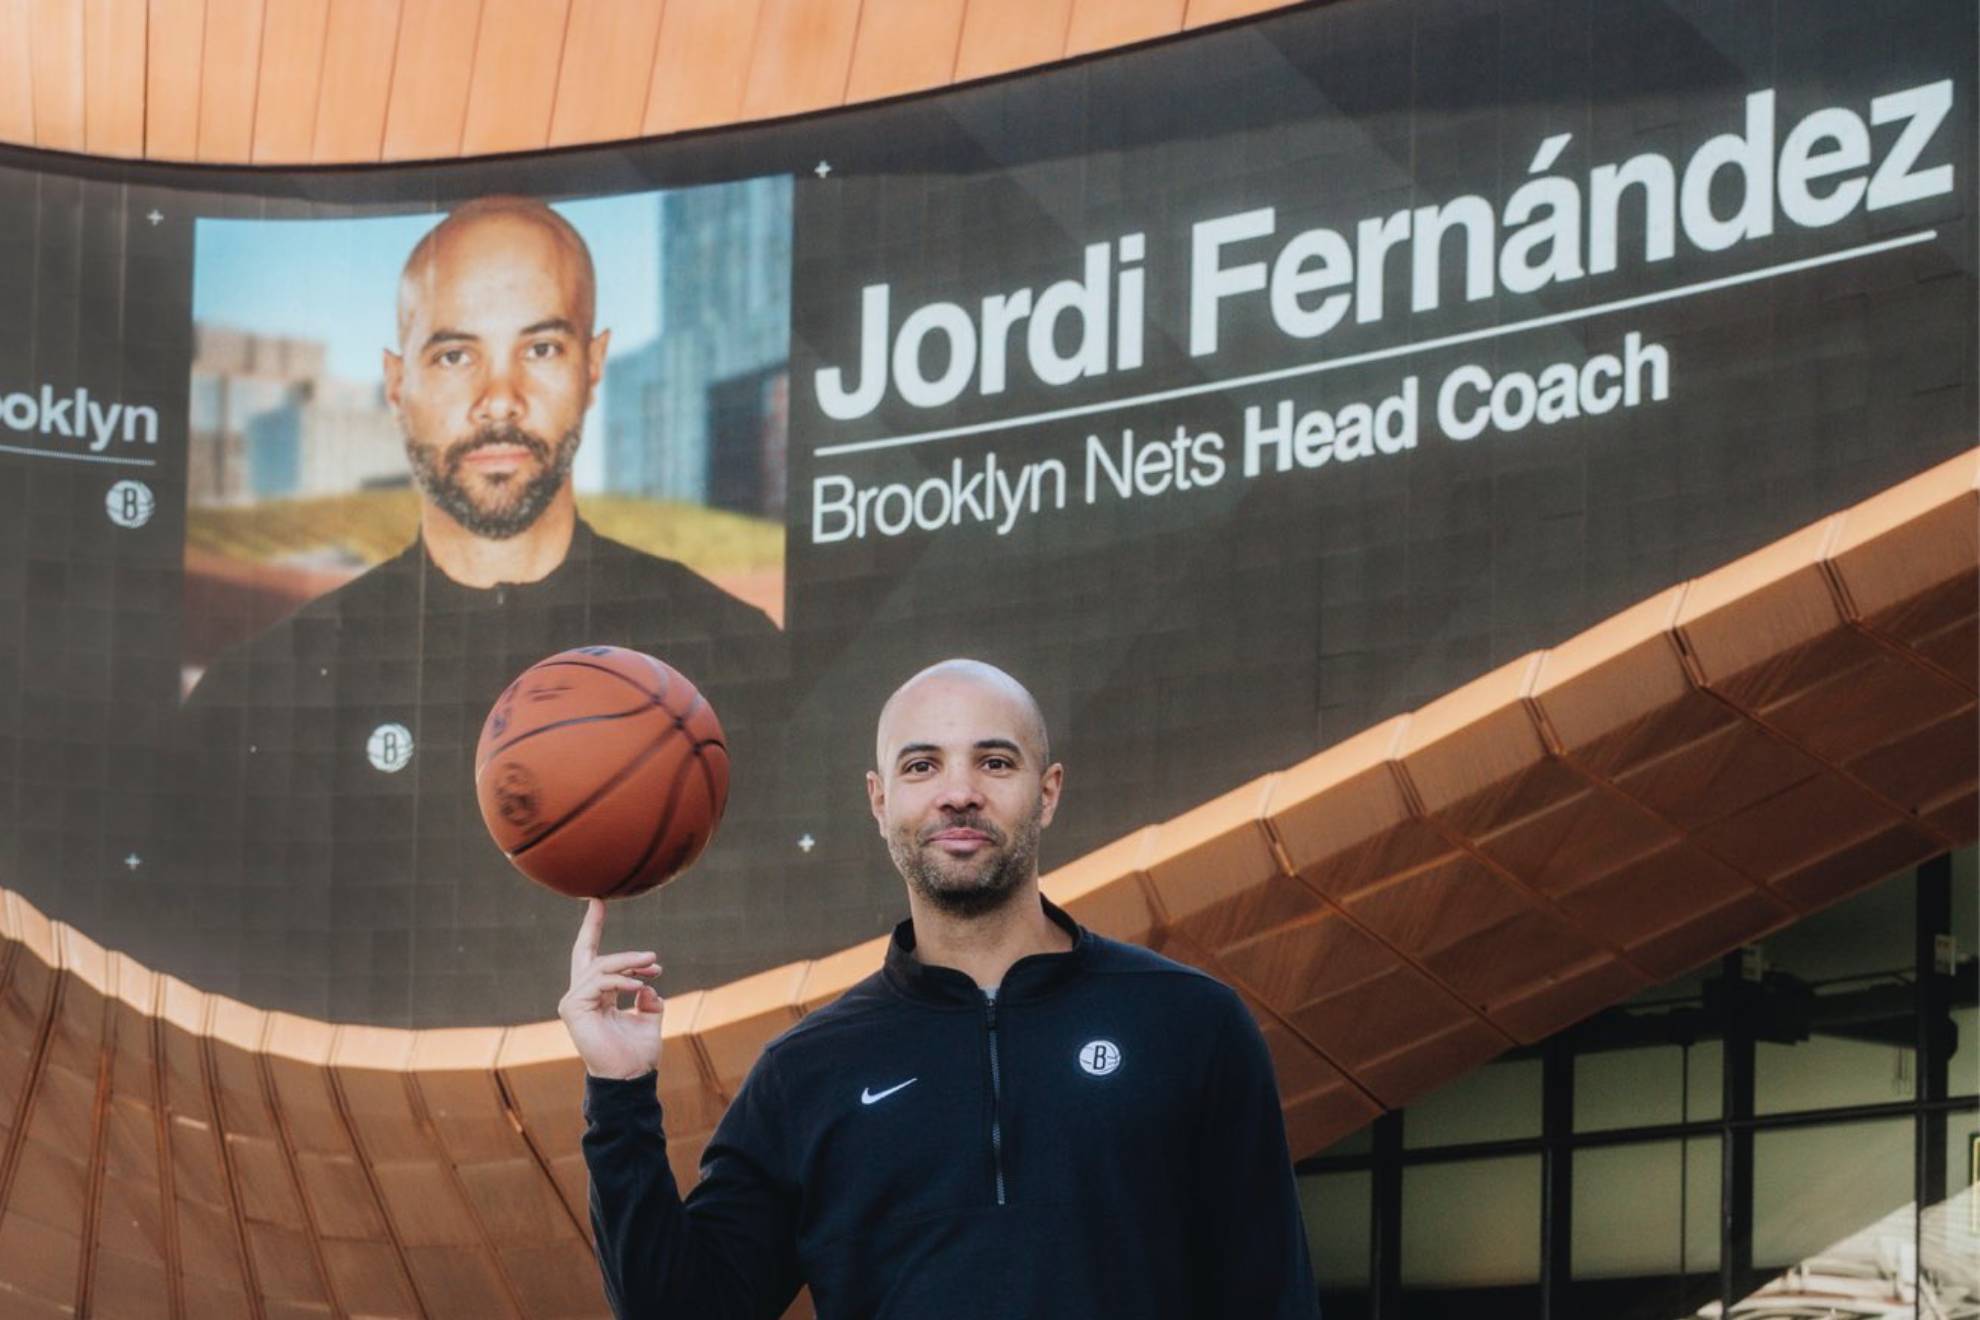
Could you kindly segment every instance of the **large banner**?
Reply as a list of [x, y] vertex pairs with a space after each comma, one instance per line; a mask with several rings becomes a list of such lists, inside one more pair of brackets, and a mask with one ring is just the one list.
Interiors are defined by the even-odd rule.
[[1966, 5], [1443, 4], [1346, 0], [1079, 65], [887, 107], [682, 141], [473, 164], [285, 174], [188, 172], [13, 155], [0, 162], [0, 277], [15, 309], [0, 392], [0, 883], [142, 962], [258, 1005], [342, 1020], [424, 1025], [537, 1020], [553, 1011], [577, 906], [521, 879], [489, 841], [474, 804], [471, 756], [483, 713], [516, 671], [556, 649], [607, 642], [659, 653], [705, 687], [731, 735], [735, 789], [725, 830], [693, 873], [631, 910], [664, 950], [673, 989], [711, 984], [880, 933], [904, 906], [860, 791], [879, 701], [916, 667], [958, 653], [1001, 663], [1039, 692], [1068, 773], [1067, 808], [1045, 840], [1048, 866], [1336, 742], [1975, 444], [1974, 11]]

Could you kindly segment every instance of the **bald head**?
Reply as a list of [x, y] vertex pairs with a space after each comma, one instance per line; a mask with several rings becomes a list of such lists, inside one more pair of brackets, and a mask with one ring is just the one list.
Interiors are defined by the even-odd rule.
[[1023, 684], [995, 665], [964, 658], [941, 661], [917, 673], [893, 692], [880, 713], [876, 736], [876, 761], [884, 773], [902, 736], [899, 715], [920, 696], [939, 696], [942, 690], [975, 689], [989, 694], [1007, 707], [1019, 742], [1037, 767], [1050, 764], [1049, 738], [1043, 714], [1035, 698]]
[[403, 269], [398, 292], [397, 329], [402, 353], [441, 286], [475, 270], [509, 265], [530, 268], [562, 286], [580, 339], [590, 337], [595, 317], [596, 279], [591, 255], [581, 236], [565, 218], [538, 199], [518, 196], [492, 196], [463, 203], [418, 241]]

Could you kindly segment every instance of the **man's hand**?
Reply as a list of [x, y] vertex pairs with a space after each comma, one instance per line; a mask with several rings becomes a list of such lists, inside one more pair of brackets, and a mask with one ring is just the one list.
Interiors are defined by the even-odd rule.
[[[590, 899], [572, 951], [570, 988], [557, 1006], [560, 1015], [590, 1076], [631, 1080], [659, 1067], [664, 1000], [642, 979], [657, 976], [661, 970], [652, 951], [598, 954], [606, 904], [601, 899]], [[631, 1007], [618, 1007], [621, 993], [634, 993]]]

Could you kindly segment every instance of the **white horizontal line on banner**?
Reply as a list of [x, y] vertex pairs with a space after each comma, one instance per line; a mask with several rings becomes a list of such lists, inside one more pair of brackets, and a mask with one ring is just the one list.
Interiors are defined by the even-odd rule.
[[0, 445], [0, 452], [11, 453], [64, 460], [146, 467], [156, 466], [158, 460], [73, 453], [58, 450], [7, 445]]
[[1930, 241], [1937, 237], [1937, 230], [1924, 231], [1764, 268], [1583, 308], [1266, 372], [988, 422], [821, 447], [813, 451], [818, 458], [915, 445], [1033, 425], [1309, 375], [1481, 341], [1756, 282]]

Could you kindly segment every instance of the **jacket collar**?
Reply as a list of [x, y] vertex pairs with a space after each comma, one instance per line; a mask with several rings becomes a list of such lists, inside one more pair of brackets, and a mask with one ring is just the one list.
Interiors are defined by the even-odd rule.
[[552, 604], [584, 599], [588, 583], [586, 569], [595, 551], [597, 536], [581, 516], [575, 522], [571, 541], [563, 559], [544, 577], [530, 583], [503, 582], [487, 588], [472, 587], [454, 581], [430, 557], [422, 535], [418, 537], [397, 560], [403, 568], [420, 577], [428, 603], [454, 607], [488, 607], [528, 601]]
[[[911, 917], [896, 926], [886, 954], [883, 975], [889, 986], [905, 997], [939, 1006], [980, 1008], [984, 1002], [983, 992], [968, 975], [954, 968], [923, 963], [915, 954], [916, 938]], [[1027, 955], [1012, 965], [999, 988], [997, 999], [1000, 1004], [1044, 997], [1078, 974], [1090, 957], [1094, 938], [1059, 907], [1040, 896], [1047, 917], [1072, 937], [1073, 947], [1065, 952]]]

